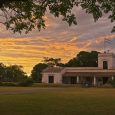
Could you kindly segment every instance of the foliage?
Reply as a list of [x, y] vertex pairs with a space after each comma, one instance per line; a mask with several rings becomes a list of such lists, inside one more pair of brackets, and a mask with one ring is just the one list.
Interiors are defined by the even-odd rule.
[[22, 69], [22, 66], [14, 65], [7, 67], [6, 70], [6, 75], [8, 80], [11, 81], [19, 81], [25, 77], [25, 74]]
[[22, 66], [17, 65], [5, 66], [5, 65], [1, 63], [0, 66], [0, 81], [11, 82], [17, 82], [21, 80], [26, 78], [27, 77], [26, 73], [22, 70]]
[[32, 72], [31, 71], [31, 76], [35, 82], [41, 82], [42, 74], [41, 75], [42, 70], [49, 66], [54, 66], [69, 67], [97, 67], [98, 56], [98, 52], [97, 51], [85, 52], [87, 51], [82, 51], [77, 55], [78, 56], [74, 58], [69, 60], [66, 64], [64, 64], [60, 62], [61, 60], [61, 58], [54, 58], [44, 57], [44, 63], [40, 63], [34, 66]]
[[0, 86], [18, 86], [18, 83], [14, 82], [0, 82]]
[[41, 82], [42, 76], [41, 72], [43, 72], [41, 71], [49, 66], [62, 66], [60, 67], [66, 66], [64, 64], [60, 62], [61, 60], [61, 58], [54, 58], [44, 57], [43, 60], [44, 63], [41, 63], [37, 64], [34, 66], [32, 71], [31, 72], [31, 76], [35, 82]]
[[[2, 23], [7, 27], [5, 28], [12, 30], [13, 32], [17, 32], [22, 33], [20, 32], [25, 31], [25, 33], [27, 33], [32, 30], [36, 28], [38, 28], [39, 32], [42, 28], [45, 28], [45, 21], [46, 21], [44, 17], [48, 11], [56, 17], [61, 17], [63, 21], [66, 21], [69, 25], [70, 26], [73, 24], [77, 25], [76, 17], [74, 13], [73, 11], [72, 13], [73, 8], [83, 7], [81, 8], [87, 12], [85, 13], [92, 14], [93, 17], [96, 22], [99, 18], [101, 18], [104, 14], [108, 14], [108, 20], [109, 18], [111, 22], [114, 22], [115, 20], [115, 0], [1, 0], [0, 3], [1, 16], [5, 19], [4, 20]], [[114, 26], [112, 31], [115, 32], [115, 26]]]
[[29, 78], [22, 80], [19, 84], [19, 86], [32, 86], [33, 82], [33, 79]]
[[11, 82], [13, 81], [7, 82], [6, 81], [4, 82], [0, 81], [0, 86], [18, 86], [16, 87], [22, 86], [26, 87], [27, 86], [32, 86], [33, 84], [33, 80], [30, 78], [25, 78], [27, 79], [23, 79], [18, 82]]
[[43, 63], [40, 63], [38, 64], [33, 67], [33, 69], [31, 73], [31, 77], [32, 77], [34, 81], [39, 82], [41, 82], [41, 79], [42, 75], [41, 74], [42, 70], [46, 68], [47, 66], [48, 68], [48, 65]]
[[43, 62], [48, 65], [51, 66], [56, 66], [60, 65], [61, 59], [62, 58], [54, 58], [44, 57], [44, 58]]
[[112, 80], [112, 78], [108, 80], [110, 81], [108, 83], [112, 85], [114, 88], [115, 86], [115, 76]]
[[82, 52], [78, 52], [80, 53], [76, 55], [78, 56], [68, 61], [65, 65], [65, 66], [70, 67], [97, 67], [98, 62], [97, 64], [98, 58], [98, 52], [96, 51], [87, 52], [85, 51], [80, 51]]
[[0, 80], [4, 79], [4, 78], [6, 74], [6, 66], [2, 63], [0, 63]]

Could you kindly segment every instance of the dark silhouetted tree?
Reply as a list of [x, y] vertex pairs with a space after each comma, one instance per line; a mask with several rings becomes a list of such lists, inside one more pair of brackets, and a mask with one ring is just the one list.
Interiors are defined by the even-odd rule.
[[42, 73], [41, 75], [42, 70], [46, 68], [47, 66], [48, 68], [48, 65], [43, 63], [40, 63], [34, 66], [32, 71], [31, 72], [31, 76], [35, 82], [41, 82], [41, 81]]
[[61, 65], [61, 58], [54, 58], [44, 57], [43, 62], [48, 65], [51, 66], [56, 66]]
[[0, 63], [0, 78], [1, 82], [5, 77], [6, 73], [6, 66], [2, 63]]
[[70, 67], [97, 67], [98, 65], [97, 66], [98, 62], [98, 52], [97, 51], [85, 52], [87, 51], [82, 51], [78, 53], [76, 57], [68, 61], [65, 65], [65, 66]]
[[[103, 15], [108, 14], [108, 20], [109, 18], [111, 22], [114, 22], [115, 20], [115, 0], [0, 0], [0, 16], [4, 19], [0, 22], [2, 23], [7, 27], [5, 28], [12, 30], [13, 32], [17, 32], [22, 33], [20, 32], [25, 31], [25, 33], [27, 33], [33, 29], [37, 28], [39, 31], [43, 28], [45, 28], [45, 21], [46, 21], [44, 17], [48, 11], [56, 17], [61, 17], [63, 21], [66, 21], [69, 25], [70, 26], [73, 24], [77, 25], [76, 16], [72, 11], [76, 6], [76, 10], [79, 7], [83, 7], [81, 8], [87, 12], [85, 13], [91, 14], [93, 17], [95, 21], [96, 21], [103, 16]], [[112, 31], [115, 31], [115, 26], [114, 26]]]
[[3, 78], [7, 81], [13, 81], [17, 82], [21, 81], [21, 80], [26, 78], [27, 77], [26, 73], [22, 70], [22, 66], [16, 65], [10, 65], [12, 66], [7, 66], [5, 70], [6, 71], [5, 74], [5, 78]]

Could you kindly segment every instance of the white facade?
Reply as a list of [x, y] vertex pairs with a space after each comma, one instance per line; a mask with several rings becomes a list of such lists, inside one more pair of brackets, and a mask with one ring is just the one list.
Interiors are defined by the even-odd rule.
[[115, 69], [115, 55], [112, 53], [99, 53], [98, 56], [98, 68], [103, 69], [103, 61], [107, 61], [108, 63], [108, 69]]
[[43, 70], [42, 75], [42, 83], [52, 83], [57, 84], [68, 83], [75, 84], [80, 83], [84, 83], [84, 81], [88, 81], [94, 85], [94, 87], [97, 83], [98, 81], [98, 84], [100, 80], [103, 79], [103, 83], [106, 82], [109, 77], [112, 77], [112, 79], [115, 75], [115, 55], [112, 53], [99, 53], [98, 56], [98, 67], [63, 67], [65, 68], [59, 67], [55, 67], [45, 68], [47, 69]]
[[62, 83], [62, 77], [61, 73], [51, 73], [53, 74], [49, 73], [46, 73], [42, 74], [42, 83], [49, 83], [49, 76], [53, 76], [54, 78], [54, 82], [52, 83], [58, 84]]

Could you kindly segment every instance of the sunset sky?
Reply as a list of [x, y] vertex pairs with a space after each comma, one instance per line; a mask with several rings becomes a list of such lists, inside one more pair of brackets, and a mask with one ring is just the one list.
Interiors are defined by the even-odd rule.
[[3, 64], [9, 65], [16, 64], [21, 65], [24, 67], [24, 71], [28, 73], [28, 74], [32, 71], [33, 66], [40, 62], [43, 58], [44, 57], [52, 57], [56, 58], [60, 57], [62, 60], [62, 62], [66, 62], [70, 59], [76, 56], [77, 52], [85, 50], [86, 51], [96, 50], [99, 51], [103, 51], [103, 39], [106, 38], [111, 39], [112, 43], [108, 46], [111, 51], [115, 53], [115, 33], [111, 33], [112, 28], [114, 24], [109, 22], [111, 21], [107, 19], [107, 16], [105, 16], [95, 23], [91, 15], [89, 15], [85, 14], [80, 8], [76, 11], [76, 13], [78, 24], [77, 26], [72, 25], [74, 26], [69, 27], [68, 24], [62, 21], [58, 18], [56, 18], [49, 14], [47, 14], [45, 18], [46, 20], [46, 29], [40, 32], [37, 30], [32, 31], [28, 34], [14, 34], [11, 32], [5, 29], [4, 25], [0, 25], [0, 62], [5, 63]]

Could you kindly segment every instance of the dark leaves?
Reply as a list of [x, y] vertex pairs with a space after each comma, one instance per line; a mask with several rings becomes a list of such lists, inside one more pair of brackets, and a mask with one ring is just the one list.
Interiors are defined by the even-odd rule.
[[[14, 32], [19, 32], [19, 33], [23, 32], [27, 33], [30, 31], [31, 31], [36, 28], [40, 31], [40, 30], [45, 28], [45, 22], [44, 17], [47, 11], [48, 8], [50, 12], [50, 13], [54, 15], [56, 17], [61, 17], [63, 21], [66, 21], [69, 25], [70, 26], [73, 24], [77, 25], [76, 17], [73, 13], [72, 11], [74, 7], [76, 7], [81, 6], [88, 14], [92, 14], [94, 21], [96, 21], [104, 15], [102, 14], [107, 14], [109, 15], [108, 20], [109, 18], [111, 22], [114, 22], [115, 20], [115, 0], [1, 0], [0, 3], [0, 8], [3, 13], [4, 13], [4, 17], [6, 17], [4, 24], [6, 27], [6, 28], [11, 30]], [[112, 31], [114, 32], [114, 26]]]

